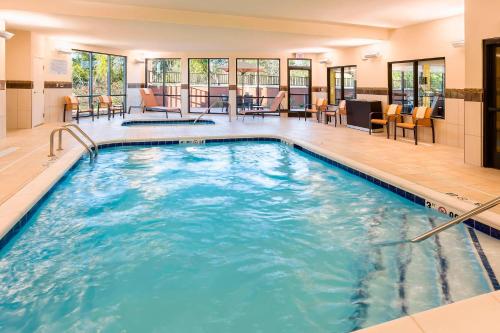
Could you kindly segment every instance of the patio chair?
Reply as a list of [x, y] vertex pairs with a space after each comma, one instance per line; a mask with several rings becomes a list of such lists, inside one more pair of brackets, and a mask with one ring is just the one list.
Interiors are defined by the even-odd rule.
[[[402, 118], [401, 117], [402, 105], [395, 104], [391, 104], [386, 106], [384, 112], [371, 112], [369, 115], [369, 134], [371, 135], [373, 129], [372, 124], [381, 125], [386, 128], [387, 135], [387, 139], [389, 139], [390, 125], [391, 121], [395, 123]], [[376, 115], [382, 115], [382, 118], [372, 118]]]
[[405, 132], [408, 128], [408, 130], [413, 130], [414, 134], [415, 145], [419, 144], [418, 143], [418, 127], [431, 127], [432, 131], [432, 142], [435, 143], [435, 136], [434, 123], [431, 117], [432, 113], [432, 108], [423, 106], [425, 107], [414, 107], [412, 114], [412, 119], [411, 117], [412, 122], [402, 122], [396, 123], [394, 134], [394, 140], [396, 140], [396, 128], [403, 128], [403, 137], [405, 137]]
[[114, 104], [112, 100], [111, 96], [101, 95], [99, 96], [98, 97], [98, 105], [97, 109], [98, 111], [98, 115], [101, 108], [106, 109], [107, 111], [108, 116], [108, 120], [111, 120], [111, 114], [113, 118], [115, 117], [115, 113], [118, 112], [121, 117], [125, 118], [125, 114], [124, 105], [122, 104]]
[[304, 113], [305, 119], [306, 121], [307, 119], [307, 113], [315, 114], [318, 122], [320, 122], [320, 116], [322, 112], [326, 111], [327, 107], [327, 102], [325, 98], [317, 98], [315, 103], [306, 105]]
[[243, 115], [243, 122], [244, 120], [246, 115], [262, 115], [263, 119], [265, 114], [271, 114], [280, 113], [284, 111], [281, 109], [281, 104], [283, 101], [285, 97], [285, 93], [284, 92], [280, 92], [273, 100], [273, 101], [268, 109], [250, 110], [240, 110], [240, 115]]
[[338, 110], [337, 106], [332, 105], [328, 105], [327, 104], [326, 109], [323, 113], [326, 119], [326, 124], [329, 124], [327, 123], [332, 122], [332, 118], [334, 121], [334, 125], [336, 128], [337, 124], [337, 110]]
[[73, 111], [71, 112], [76, 111], [76, 119], [78, 124], [79, 122], [80, 114], [82, 113], [86, 113], [91, 115], [92, 117], [92, 121], [94, 121], [94, 111], [91, 105], [89, 109], [81, 110], [80, 107], [80, 103], [78, 99], [75, 95], [71, 95], [69, 96], [65, 96], [64, 99], [65, 100], [63, 118], [63, 122], [66, 122], [66, 112], [70, 110]]
[[342, 116], [345, 115], [343, 116], [347, 117], [346, 106], [346, 101], [344, 100], [340, 100], [337, 111], [339, 116], [339, 121], [341, 125], [342, 123]]
[[170, 112], [174, 113], [178, 113], [182, 119], [182, 113], [180, 108], [176, 107], [167, 107], [159, 105], [151, 88], [140, 88], [140, 94], [142, 99], [143, 113], [147, 111], [156, 112], [165, 112], [167, 119], [169, 111]]

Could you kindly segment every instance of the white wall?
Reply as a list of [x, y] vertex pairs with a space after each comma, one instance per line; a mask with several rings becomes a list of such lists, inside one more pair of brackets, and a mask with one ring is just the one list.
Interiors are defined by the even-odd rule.
[[[464, 39], [464, 15], [457, 16], [396, 29], [391, 32], [389, 40], [373, 45], [341, 49], [336, 50], [322, 56], [332, 59], [332, 66], [357, 65], [357, 88], [383, 88], [388, 89], [388, 62], [440, 57], [444, 57], [446, 64], [446, 89], [464, 89], [465, 79], [465, 48], [454, 48], [451, 42]], [[436, 133], [436, 142], [456, 147], [464, 147], [464, 102], [463, 98], [445, 98], [445, 119], [435, 119]], [[381, 100], [384, 104], [388, 102], [388, 95], [369, 95], [359, 94], [358, 98]], [[424, 141], [431, 142], [431, 130], [424, 127], [419, 135]], [[377, 58], [363, 61], [362, 59], [364, 54], [377, 52], [381, 55]]]
[[[5, 40], [2, 38], [0, 38], [0, 139], [5, 137], [7, 129], [6, 112], [6, 97], [5, 82], [6, 78], [5, 71]], [[0, 19], [0, 31], [5, 31], [5, 22]]]

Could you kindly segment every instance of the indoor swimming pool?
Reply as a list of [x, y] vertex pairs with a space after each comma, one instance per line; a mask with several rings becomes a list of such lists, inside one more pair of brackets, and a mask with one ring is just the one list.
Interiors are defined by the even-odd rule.
[[348, 332], [491, 291], [491, 287], [464, 226], [460, 225], [421, 243], [380, 247], [378, 243], [407, 239], [449, 219], [445, 216], [285, 144], [264, 142], [247, 142], [117, 147], [101, 149], [95, 164], [82, 160], [67, 174], [33, 214], [25, 226], [0, 251], [0, 331], [45, 332], [81, 331], [256, 332]]

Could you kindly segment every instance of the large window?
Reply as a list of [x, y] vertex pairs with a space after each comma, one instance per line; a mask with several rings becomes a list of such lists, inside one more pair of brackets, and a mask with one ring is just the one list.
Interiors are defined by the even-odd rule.
[[81, 104], [81, 108], [88, 108], [96, 102], [99, 95], [107, 95], [112, 97], [114, 103], [119, 104], [123, 103], [125, 106], [126, 100], [126, 57], [114, 55], [84, 51], [74, 50], [72, 54], [72, 70], [73, 94], [78, 97]]
[[356, 66], [340, 66], [336, 67], [332, 67], [328, 68], [328, 96], [329, 104], [338, 104], [342, 100], [348, 100], [356, 98]]
[[288, 101], [289, 111], [303, 111], [311, 102], [311, 84], [312, 80], [311, 75], [312, 74], [311, 69], [312, 64], [310, 59], [288, 59]]
[[195, 59], [189, 59], [189, 112], [203, 112], [208, 106], [214, 106], [210, 112], [213, 113], [228, 113], [227, 105], [229, 94], [228, 76], [229, 68], [229, 60], [226, 58], [197, 58]]
[[280, 59], [237, 59], [237, 107], [238, 111], [244, 109], [251, 109], [257, 106], [269, 107], [275, 97], [279, 94], [280, 74]]
[[153, 91], [159, 105], [170, 107], [181, 107], [181, 60], [176, 58], [164, 58], [160, 59], [146, 59], [146, 87], [151, 88]]
[[433, 110], [432, 117], [444, 118], [445, 114], [445, 58], [436, 58], [434, 59], [426, 59], [388, 63], [389, 75], [389, 102], [403, 105], [403, 113], [410, 114], [414, 107], [421, 106], [431, 107]]

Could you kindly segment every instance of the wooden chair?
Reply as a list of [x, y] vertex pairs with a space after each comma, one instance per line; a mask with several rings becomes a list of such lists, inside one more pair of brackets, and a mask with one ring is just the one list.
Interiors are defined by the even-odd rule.
[[118, 111], [120, 116], [121, 115], [124, 119], [125, 118], [125, 114], [124, 105], [122, 104], [113, 104], [113, 102], [111, 96], [100, 95], [98, 98], [98, 113], [101, 108], [103, 108], [107, 110], [108, 118], [108, 120], [111, 119], [111, 113], [114, 119], [114, 117], [116, 112]]
[[337, 110], [338, 110], [337, 106], [331, 105], [327, 105], [326, 112], [325, 110], [324, 115], [326, 118], [326, 122], [327, 124], [332, 121], [332, 118], [334, 121], [334, 125], [336, 128], [337, 124]]
[[65, 100], [63, 118], [63, 122], [66, 122], [66, 112], [70, 110], [73, 111], [71, 112], [76, 111], [76, 119], [78, 124], [79, 122], [80, 114], [83, 113], [87, 113], [91, 115], [92, 117], [92, 121], [94, 121], [94, 111], [91, 105], [89, 109], [81, 110], [80, 107], [80, 103], [77, 97], [73, 95], [69, 95], [71, 96], [65, 96], [64, 99]]
[[403, 137], [405, 137], [405, 132], [408, 128], [408, 130], [413, 130], [414, 134], [415, 145], [419, 144], [418, 143], [418, 127], [431, 127], [432, 131], [432, 142], [435, 143], [435, 136], [434, 123], [431, 117], [432, 113], [432, 108], [428, 107], [414, 107], [412, 114], [412, 123], [406, 122], [402, 122], [396, 123], [394, 134], [394, 140], [396, 140], [396, 128], [403, 128]]
[[340, 100], [337, 111], [339, 116], [339, 121], [341, 125], [342, 123], [342, 116], [345, 115], [343, 116], [347, 117], [346, 106], [346, 101], [344, 100]]
[[315, 114], [318, 122], [320, 122], [320, 116], [322, 112], [326, 111], [327, 107], [327, 100], [324, 98], [317, 98], [315, 103], [307, 105], [306, 106], [304, 113], [305, 116], [305, 120], [307, 120], [307, 113]]
[[[386, 128], [387, 136], [389, 140], [390, 124], [391, 122], [395, 123], [402, 118], [401, 117], [402, 105], [395, 104], [391, 104], [386, 106], [384, 112], [371, 112], [369, 115], [369, 133], [371, 136], [372, 130], [372, 124], [381, 125]], [[382, 115], [382, 119], [372, 118], [376, 115]]]

